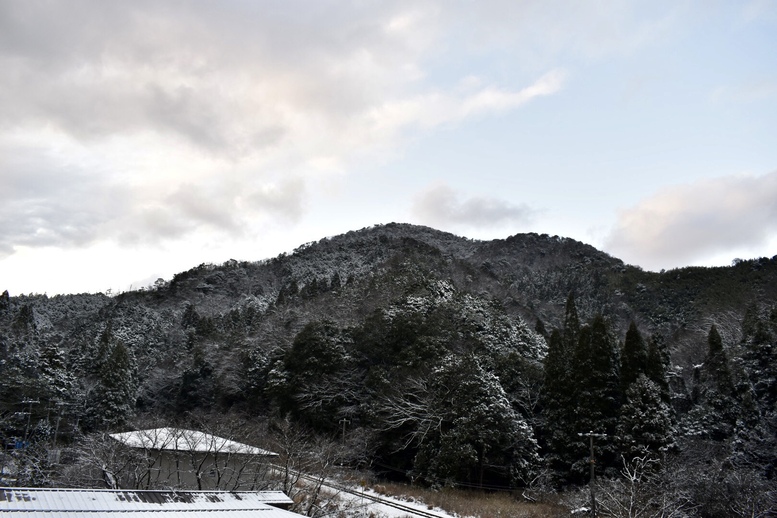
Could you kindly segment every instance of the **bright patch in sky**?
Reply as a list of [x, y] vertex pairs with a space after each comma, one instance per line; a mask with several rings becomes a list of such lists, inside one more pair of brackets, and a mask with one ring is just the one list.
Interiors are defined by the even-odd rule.
[[777, 1], [686, 2], [446, 1], [357, 3], [300, 1], [86, 2], [0, 2], [0, 287], [14, 294], [118, 291], [144, 286], [204, 262], [263, 259], [323, 237], [389, 221], [423, 224], [469, 237], [491, 239], [531, 231], [573, 237], [647, 269], [730, 263], [736, 257], [774, 256], [777, 247]]

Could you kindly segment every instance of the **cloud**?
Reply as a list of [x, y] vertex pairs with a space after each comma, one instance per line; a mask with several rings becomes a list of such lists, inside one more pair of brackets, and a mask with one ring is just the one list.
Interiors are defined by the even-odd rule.
[[473, 197], [462, 199], [460, 195], [451, 188], [445, 185], [437, 185], [429, 188], [417, 196], [412, 208], [413, 215], [422, 223], [439, 228], [466, 227], [472, 229], [489, 229], [508, 226], [512, 227], [525, 225], [532, 220], [536, 211], [527, 205], [523, 204], [515, 205], [500, 199], [485, 197]]
[[554, 70], [540, 77], [534, 84], [517, 91], [513, 91], [497, 88], [492, 86], [481, 88], [476, 91], [462, 94], [435, 92], [396, 102], [390, 102], [381, 106], [370, 114], [376, 125], [382, 125], [393, 130], [412, 125], [423, 127], [432, 127], [447, 123], [460, 121], [469, 117], [512, 110], [526, 103], [536, 97], [551, 95], [561, 90], [566, 74], [563, 70]]
[[[0, 196], [0, 252], [11, 253], [16, 245], [74, 247], [104, 240], [130, 244], [179, 240], [201, 231], [248, 236], [263, 224], [299, 222], [303, 216], [309, 179], [343, 170], [350, 162], [396, 150], [411, 134], [515, 109], [536, 98], [557, 93], [565, 83], [565, 72], [552, 67], [506, 86], [483, 76], [434, 84], [425, 72], [430, 59], [437, 55], [453, 24], [442, 4], [406, 2], [351, 4], [346, 9], [326, 2], [139, 2], [83, 1], [68, 3], [5, 2], [0, 4], [0, 171], [4, 184]], [[474, 225], [484, 214], [503, 220], [516, 217], [518, 209], [494, 200], [472, 199], [454, 207]], [[455, 210], [449, 198], [446, 210]]]
[[49, 161], [48, 150], [37, 147], [0, 147], [0, 242], [0, 256], [13, 252], [14, 246], [54, 246], [69, 247], [87, 244], [103, 233], [111, 220], [123, 213], [130, 204], [128, 193], [115, 184], [87, 175], [75, 165], [66, 163], [54, 168]]
[[635, 206], [621, 211], [617, 223], [607, 239], [605, 249], [626, 260], [655, 270], [692, 264], [718, 253], [733, 249], [752, 250], [763, 247], [777, 235], [777, 171], [762, 176], [740, 175], [721, 177], [663, 189]]
[[450, 23], [434, 3], [419, 5], [396, 2], [339, 9], [323, 3], [278, 2], [273, 8], [241, 2], [213, 4], [201, 2], [163, 4], [143, 1], [130, 3], [90, 2], [39, 4], [25, 2], [4, 4], [0, 24], [0, 50], [0, 99], [14, 100], [0, 104], [0, 128], [52, 127], [79, 140], [97, 140], [149, 132], [232, 161], [271, 153], [312, 162], [335, 152], [343, 160], [369, 146], [392, 146], [407, 127], [432, 127], [478, 115], [511, 110], [536, 97], [554, 93], [562, 87], [564, 72], [553, 69], [528, 87], [514, 88], [485, 83], [478, 91], [463, 93], [451, 91], [456, 85], [428, 85], [423, 69]]
[[[86, 246], [99, 241], [113, 241], [127, 245], [150, 244], [179, 240], [201, 231], [224, 236], [236, 237], [250, 235], [263, 225], [272, 224], [281, 226], [297, 222], [303, 213], [306, 185], [302, 178], [286, 175], [255, 174], [207, 162], [203, 165], [192, 164], [178, 175], [144, 176], [144, 166], [153, 170], [165, 167], [165, 160], [156, 160], [146, 165], [142, 163], [122, 163], [124, 151], [103, 155], [48, 135], [49, 145], [32, 145], [0, 139], [0, 257], [10, 255], [20, 246], [37, 248], [46, 247], [74, 248]], [[166, 157], [174, 167], [177, 163], [175, 157]], [[179, 159], [185, 161], [191, 156], [186, 155]]]
[[429, 42], [414, 33], [435, 33], [431, 14], [394, 4], [383, 7], [335, 9], [323, 4], [280, 2], [274, 5], [232, 2], [216, 5], [205, 2], [140, 3], [99, 2], [3, 4], [0, 23], [0, 63], [5, 71], [0, 78], [0, 97], [15, 100], [0, 105], [0, 127], [32, 127], [46, 124], [78, 139], [103, 139], [118, 134], [149, 132], [176, 137], [185, 143], [234, 160], [263, 148], [256, 143], [276, 144], [286, 135], [290, 142], [298, 141], [308, 127], [334, 129], [379, 100], [399, 94], [404, 86], [419, 77], [419, 62]]
[[251, 193], [246, 197], [246, 201], [256, 210], [261, 210], [280, 215], [287, 221], [292, 222], [296, 222], [301, 218], [303, 211], [303, 204], [305, 192], [305, 184], [300, 178], [293, 178], [281, 183], [271, 183], [263, 186]]

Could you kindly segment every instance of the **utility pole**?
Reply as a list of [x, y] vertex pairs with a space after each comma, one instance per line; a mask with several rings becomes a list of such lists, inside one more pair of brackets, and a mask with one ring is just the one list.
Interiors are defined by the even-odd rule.
[[588, 437], [590, 444], [590, 478], [589, 482], [592, 516], [595, 518], [597, 515], [595, 493], [595, 466], [594, 443], [594, 438], [606, 438], [607, 434], [597, 434], [590, 431], [587, 433], [578, 433], [578, 436], [583, 437]]
[[[53, 451], [59, 451], [57, 448], [58, 431], [59, 429], [64, 407], [70, 406], [70, 403], [62, 401], [56, 401], [57, 410], [57, 419], [53, 439], [52, 445]], [[56, 455], [59, 456], [58, 452]]]
[[41, 402], [38, 400], [28, 399], [24, 399], [20, 404], [29, 404], [29, 409], [26, 413], [22, 411], [22, 414], [27, 414], [27, 421], [25, 429], [25, 432], [23, 440], [23, 446], [26, 450], [28, 440], [31, 422], [32, 406], [34, 404], [38, 404]]
[[344, 447], [345, 445], [346, 425], [350, 423], [350, 420], [344, 418], [339, 421], [342, 425], [342, 443]]

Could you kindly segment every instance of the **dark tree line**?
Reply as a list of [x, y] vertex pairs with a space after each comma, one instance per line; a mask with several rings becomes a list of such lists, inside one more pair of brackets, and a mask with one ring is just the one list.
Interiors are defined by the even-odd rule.
[[[751, 305], [738, 328], [729, 322], [705, 325], [706, 341], [699, 341], [700, 361], [684, 373], [670, 369], [670, 356], [663, 334], [644, 335], [633, 321], [623, 336], [616, 336], [618, 316], [580, 311], [573, 297], [568, 298], [563, 317], [546, 326], [539, 318], [534, 331], [488, 294], [476, 296], [405, 258], [397, 258], [400, 270], [380, 271], [364, 280], [343, 280], [322, 274], [283, 292], [274, 302], [252, 296], [223, 312], [215, 311], [212, 295], [204, 294], [195, 302], [168, 302], [160, 286], [152, 298], [161, 305], [153, 310], [134, 300], [135, 294], [114, 299], [73, 299], [70, 303], [96, 304], [93, 312], [70, 311], [61, 320], [77, 315], [68, 326], [56, 326], [40, 299], [0, 297], [0, 327], [2, 430], [5, 439], [24, 438], [40, 448], [27, 450], [29, 459], [46, 458], [45, 449], [80, 439], [82, 433], [125, 429], [136, 414], [175, 418], [195, 412], [221, 413], [228, 410], [288, 421], [335, 442], [350, 442], [357, 436], [364, 454], [352, 461], [386, 475], [435, 486], [504, 488], [531, 485], [548, 469], [557, 487], [588, 481], [588, 443], [581, 433], [594, 432], [608, 437], [596, 441], [597, 475], [612, 481], [649, 466], [653, 474], [691, 472], [706, 483], [671, 488], [659, 477], [652, 487], [689, 495], [689, 501], [706, 502], [705, 516], [727, 516], [724, 497], [746, 484], [772, 491], [777, 455], [777, 358], [777, 310], [765, 305]], [[362, 305], [347, 291], [359, 288], [375, 295]], [[29, 469], [29, 484], [45, 480]], [[438, 269], [444, 260], [428, 261]]]
[[563, 329], [552, 332], [544, 365], [545, 380], [542, 393], [542, 441], [547, 461], [557, 481], [561, 483], [582, 483], [588, 472], [588, 438], [580, 435], [591, 432], [607, 436], [596, 441], [597, 470], [601, 475], [612, 474], [620, 465], [622, 456], [630, 460], [646, 451], [656, 454], [667, 451], [674, 442], [673, 416], [669, 404], [669, 389], [666, 374], [668, 359], [662, 350], [660, 338], [650, 339], [647, 344], [632, 321], [621, 348], [603, 316], [598, 314], [588, 325], [580, 323], [574, 299], [570, 294], [566, 307], [566, 314]]

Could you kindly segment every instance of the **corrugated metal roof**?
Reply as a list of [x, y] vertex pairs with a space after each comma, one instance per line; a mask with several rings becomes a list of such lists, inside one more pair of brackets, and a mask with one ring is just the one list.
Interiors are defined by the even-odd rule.
[[162, 450], [193, 451], [215, 453], [231, 453], [267, 456], [278, 456], [272, 452], [227, 439], [202, 432], [175, 428], [157, 428], [152, 429], [132, 431], [123, 433], [110, 434], [110, 437], [131, 447]]
[[291, 503], [290, 498], [279, 492], [175, 491], [103, 490], [15, 488], [0, 488], [0, 513], [4, 516], [17, 512], [26, 518], [43, 517], [55, 517], [68, 518], [87, 515], [91, 516], [119, 513], [135, 517], [172, 512], [179, 516], [193, 517], [206, 516], [213, 518], [225, 516], [272, 518], [291, 518], [299, 514], [272, 507], [269, 503]]

